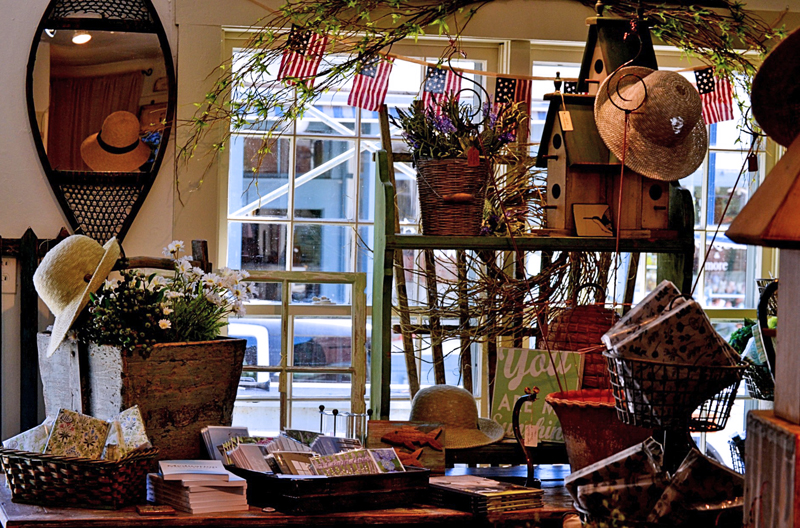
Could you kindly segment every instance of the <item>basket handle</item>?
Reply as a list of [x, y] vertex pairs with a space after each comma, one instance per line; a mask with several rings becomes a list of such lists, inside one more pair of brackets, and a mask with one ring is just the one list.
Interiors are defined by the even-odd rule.
[[688, 300], [692, 299], [691, 295], [687, 294], [681, 294], [673, 297], [670, 301], [665, 311], [669, 311], [673, 309], [673, 304], [677, 299], [684, 298]]
[[592, 287], [601, 293], [603, 299], [603, 303], [595, 303], [598, 304], [605, 304], [606, 290], [600, 283], [589, 282], [579, 286], [573, 293], [573, 304], [577, 305], [578, 296], [580, 291], [588, 287]]
[[[770, 299], [777, 293], [779, 281], [775, 280], [767, 285], [764, 289], [759, 299], [757, 307], [757, 313], [758, 325], [763, 329], [768, 329], [768, 307]], [[763, 344], [771, 374], [774, 380], [775, 374], [775, 350], [773, 346], [771, 337], [764, 337]]]

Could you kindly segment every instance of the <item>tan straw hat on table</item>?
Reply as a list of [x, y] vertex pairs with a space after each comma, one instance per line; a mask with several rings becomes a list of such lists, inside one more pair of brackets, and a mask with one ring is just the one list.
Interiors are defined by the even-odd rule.
[[498, 441], [504, 437], [503, 426], [492, 420], [478, 417], [478, 411], [473, 395], [463, 388], [447, 385], [436, 385], [418, 390], [411, 404], [410, 420], [431, 423], [439, 423], [445, 426], [445, 449], [461, 449], [487, 445]]
[[[645, 67], [632, 66], [619, 69], [605, 79], [599, 88], [595, 102], [594, 113], [599, 133], [609, 149], [632, 170], [647, 177], [664, 181], [676, 181], [693, 173], [702, 164], [708, 145], [707, 133], [701, 114], [702, 104], [698, 91], [679, 73], [653, 70]], [[629, 116], [626, 136], [626, 112]]]
[[120, 254], [120, 247], [115, 237], [102, 246], [91, 238], [81, 235], [72, 235], [55, 246], [45, 255], [35, 273], [33, 279], [36, 291], [54, 315], [55, 319], [47, 352], [48, 358], [54, 353], [89, 300], [90, 293], [97, 291], [112, 269]]
[[86, 138], [80, 148], [82, 160], [94, 171], [107, 172], [134, 172], [149, 159], [152, 149], [140, 140], [140, 124], [138, 118], [133, 114], [126, 111], [118, 111], [109, 115], [104, 121], [101, 131]]
[[800, 83], [796, 82], [800, 74], [800, 30], [796, 30], [775, 47], [766, 58], [757, 72], [752, 83], [751, 100], [753, 116], [764, 131], [779, 144], [788, 147], [800, 132]]

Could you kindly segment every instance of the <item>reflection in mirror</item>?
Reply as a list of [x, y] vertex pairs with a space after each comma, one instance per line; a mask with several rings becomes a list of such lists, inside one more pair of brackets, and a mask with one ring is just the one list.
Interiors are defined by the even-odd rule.
[[[156, 157], [163, 131], [169, 97], [166, 64], [158, 35], [151, 33], [134, 33], [115, 31], [80, 31], [68, 29], [44, 30], [39, 39], [32, 79], [35, 117], [50, 167], [57, 171], [125, 172], [148, 171]], [[82, 44], [74, 44], [75, 33], [88, 33], [90, 40]]]

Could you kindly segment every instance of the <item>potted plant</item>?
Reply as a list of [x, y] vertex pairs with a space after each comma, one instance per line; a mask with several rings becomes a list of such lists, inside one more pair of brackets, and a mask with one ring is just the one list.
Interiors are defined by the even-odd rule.
[[[88, 291], [88, 305], [72, 325], [76, 339], [66, 340], [51, 357], [44, 358], [41, 351], [49, 346], [50, 336], [40, 338], [40, 362], [53, 362], [50, 367], [41, 368], [47, 413], [58, 411], [52, 407], [70, 406], [74, 409], [99, 418], [109, 419], [132, 405], [139, 405], [151, 443], [160, 449], [160, 459], [190, 459], [203, 457], [200, 430], [204, 425], [230, 425], [238, 385], [242, 370], [246, 340], [218, 337], [229, 316], [240, 314], [252, 291], [245, 272], [224, 269], [216, 273], [206, 273], [191, 264], [189, 257], [179, 257], [184, 244], [176, 240], [164, 250], [175, 268], [171, 275], [146, 274], [140, 269], [123, 270], [120, 278], [104, 281], [95, 292]], [[77, 392], [64, 378], [80, 378], [79, 395], [64, 403], [65, 390]]]
[[471, 106], [460, 102], [457, 94], [443, 99], [441, 103], [425, 108], [420, 104], [415, 104], [407, 111], [398, 108], [398, 116], [392, 118], [394, 124], [403, 129], [402, 137], [408, 145], [418, 170], [418, 186], [423, 233], [429, 235], [478, 235], [481, 227], [484, 200], [483, 191], [491, 173], [493, 160], [515, 139], [519, 128], [527, 118], [519, 102], [492, 106], [487, 102], [479, 113]]

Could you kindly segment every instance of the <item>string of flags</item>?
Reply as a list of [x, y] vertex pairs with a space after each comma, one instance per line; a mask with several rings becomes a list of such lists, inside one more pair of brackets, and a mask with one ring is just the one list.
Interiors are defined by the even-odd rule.
[[[422, 100], [424, 108], [431, 108], [440, 112], [439, 102], [461, 91], [461, 73], [473, 71], [459, 68], [443, 67], [392, 54], [368, 59], [359, 66], [348, 101], [349, 105], [376, 112], [385, 100], [388, 90], [389, 78], [396, 58], [426, 65], [426, 74], [422, 89]], [[282, 56], [277, 79], [293, 85], [297, 80], [304, 80], [311, 87], [320, 66], [328, 41], [327, 37], [293, 25], [288, 36], [288, 45]], [[702, 101], [702, 115], [706, 125], [734, 119], [733, 108], [733, 87], [728, 79], [714, 76], [713, 68], [709, 67], [695, 71], [696, 85]], [[511, 102], [526, 103], [530, 109], [532, 80], [539, 78], [527, 76], [512, 76], [489, 72], [474, 72], [485, 76], [496, 77], [495, 94], [496, 104]], [[577, 81], [563, 81], [563, 94], [577, 94]]]

